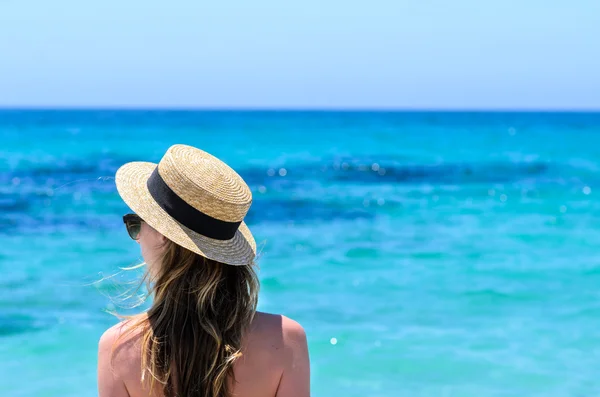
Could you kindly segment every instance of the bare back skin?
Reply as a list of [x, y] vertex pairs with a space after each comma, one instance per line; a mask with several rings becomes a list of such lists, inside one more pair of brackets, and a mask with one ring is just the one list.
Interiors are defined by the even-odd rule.
[[[231, 395], [237, 397], [310, 397], [310, 368], [306, 335], [300, 324], [284, 316], [258, 312], [255, 317], [247, 334], [244, 338], [242, 349], [243, 356], [237, 361], [234, 367], [235, 382], [231, 381]], [[140, 335], [130, 335], [116, 346], [117, 338], [127, 331], [123, 322], [107, 330], [103, 335], [99, 342], [98, 376], [99, 397], [163, 397], [160, 385], [155, 385], [149, 395], [150, 384], [148, 380], [141, 384], [141, 360]]]

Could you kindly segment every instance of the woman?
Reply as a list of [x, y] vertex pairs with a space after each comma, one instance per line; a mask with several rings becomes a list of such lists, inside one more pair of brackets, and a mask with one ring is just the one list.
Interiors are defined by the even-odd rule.
[[283, 316], [256, 312], [258, 281], [254, 271], [255, 241], [243, 220], [251, 204], [251, 192], [240, 176], [223, 162], [203, 151], [189, 146], [175, 145], [170, 148], [158, 164], [136, 162], [125, 164], [116, 172], [117, 191], [135, 214], [126, 215], [124, 219], [129, 235], [140, 244], [153, 301], [151, 308], [147, 312], [120, 323], [104, 332], [99, 343], [98, 381], [100, 397], [142, 396], [215, 397], [309, 397], [309, 362], [306, 335], [299, 324]]

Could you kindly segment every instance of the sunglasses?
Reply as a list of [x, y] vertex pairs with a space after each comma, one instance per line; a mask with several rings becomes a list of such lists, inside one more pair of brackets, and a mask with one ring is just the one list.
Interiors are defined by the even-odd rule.
[[127, 214], [123, 216], [123, 221], [125, 224], [128, 233], [130, 237], [134, 240], [138, 240], [141, 228], [141, 224], [143, 221], [138, 215], [134, 214]]

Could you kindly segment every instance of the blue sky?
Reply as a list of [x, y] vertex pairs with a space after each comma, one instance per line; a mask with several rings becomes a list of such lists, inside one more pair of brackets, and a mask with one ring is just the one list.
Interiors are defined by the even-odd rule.
[[311, 0], [193, 1], [89, 0], [0, 0], [0, 106], [157, 107], [350, 108], [466, 109], [600, 109], [600, 0], [537, 0], [505, 1], [445, 0], [395, 1]]

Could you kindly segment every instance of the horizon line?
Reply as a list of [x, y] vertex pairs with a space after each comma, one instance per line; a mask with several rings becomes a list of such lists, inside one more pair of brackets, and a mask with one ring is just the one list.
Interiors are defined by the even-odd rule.
[[161, 111], [184, 112], [297, 112], [337, 112], [341, 113], [348, 112], [362, 112], [417, 113], [532, 113], [600, 113], [600, 107], [596, 108], [536, 108], [532, 107], [516, 108], [483, 108], [443, 107], [437, 108], [417, 107], [413, 108], [407, 107], [257, 107], [193, 106], [80, 106], [40, 106], [34, 105], [20, 106], [10, 106], [0, 105], [0, 111], [133, 111]]

